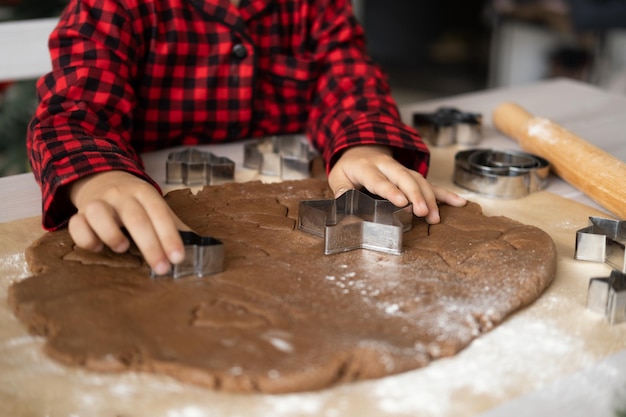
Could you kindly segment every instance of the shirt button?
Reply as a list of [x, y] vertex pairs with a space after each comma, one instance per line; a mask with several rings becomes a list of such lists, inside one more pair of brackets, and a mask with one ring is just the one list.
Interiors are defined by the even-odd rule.
[[245, 46], [242, 43], [238, 43], [233, 46], [232, 51], [233, 56], [234, 56], [239, 59], [243, 59], [248, 56], [248, 52]]

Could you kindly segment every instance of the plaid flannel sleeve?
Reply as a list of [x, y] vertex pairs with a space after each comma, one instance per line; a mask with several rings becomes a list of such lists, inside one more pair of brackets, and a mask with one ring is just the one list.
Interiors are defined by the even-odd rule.
[[328, 0], [318, 2], [317, 14], [312, 24], [317, 56], [324, 63], [307, 132], [319, 148], [324, 150], [324, 158], [330, 170], [343, 150], [353, 145], [366, 144], [377, 144], [389, 146], [393, 149], [394, 159], [426, 176], [429, 162], [429, 151], [417, 132], [402, 122], [396, 105], [390, 94], [390, 89], [385, 75], [365, 52], [363, 31], [356, 21], [348, 0]]
[[124, 10], [120, 9], [116, 2], [100, 2], [94, 0], [72, 1], [62, 16], [58, 25], [48, 40], [54, 70], [39, 80], [37, 84], [40, 104], [28, 127], [27, 144], [32, 170], [42, 189], [42, 221], [45, 229], [54, 230], [64, 225], [75, 211], [65, 190], [65, 185], [90, 174], [111, 170], [124, 170], [146, 179], [154, 184], [144, 172], [140, 158], [130, 145], [132, 130], [131, 114], [134, 103], [133, 92], [127, 80], [131, 77], [130, 63], [134, 62], [139, 49], [131, 37], [132, 30], [124, 26], [130, 24]]

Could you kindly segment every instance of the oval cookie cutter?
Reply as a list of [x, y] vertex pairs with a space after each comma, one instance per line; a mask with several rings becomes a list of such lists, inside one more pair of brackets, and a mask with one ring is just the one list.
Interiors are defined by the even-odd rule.
[[545, 159], [535, 155], [519, 151], [509, 150], [479, 149], [471, 149], [458, 152], [455, 157], [455, 165], [453, 179], [456, 184], [468, 190], [494, 197], [503, 198], [521, 198], [533, 192], [545, 189], [548, 183], [549, 171], [549, 162]]

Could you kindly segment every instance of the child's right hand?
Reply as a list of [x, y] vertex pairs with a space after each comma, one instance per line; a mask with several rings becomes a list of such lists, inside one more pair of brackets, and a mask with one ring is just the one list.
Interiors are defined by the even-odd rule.
[[125, 227], [150, 267], [156, 274], [165, 274], [170, 270], [170, 263], [180, 263], [184, 258], [184, 246], [178, 230], [189, 229], [173, 212], [158, 191], [150, 184], [138, 177], [123, 171], [109, 171], [91, 175], [77, 181], [70, 186], [69, 196], [78, 211], [69, 221], [69, 232], [77, 246], [92, 251], [101, 251], [104, 245], [119, 253], [125, 252], [130, 247], [130, 241], [120, 228]]

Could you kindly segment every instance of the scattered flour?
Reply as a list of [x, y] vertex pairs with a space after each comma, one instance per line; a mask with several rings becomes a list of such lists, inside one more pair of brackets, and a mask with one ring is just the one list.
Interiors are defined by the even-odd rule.
[[545, 322], [534, 319], [515, 317], [508, 322], [506, 326], [501, 326], [473, 341], [471, 346], [454, 357], [439, 360], [420, 370], [386, 378], [372, 385], [372, 394], [376, 399], [375, 403], [382, 412], [398, 415], [413, 415], [418, 412], [420, 416], [436, 416], [445, 415], [453, 405], [456, 393], [470, 392], [475, 396], [485, 396], [497, 399], [519, 390], [520, 380], [527, 380], [528, 384], [536, 388], [552, 380], [571, 365], [571, 354], [576, 353], [583, 364], [591, 360], [584, 352], [583, 342], [565, 333]]
[[556, 144], [557, 140], [552, 134], [553, 128], [553, 124], [550, 120], [541, 118], [535, 118], [528, 122], [528, 132], [529, 136], [531, 136], [550, 144]]

